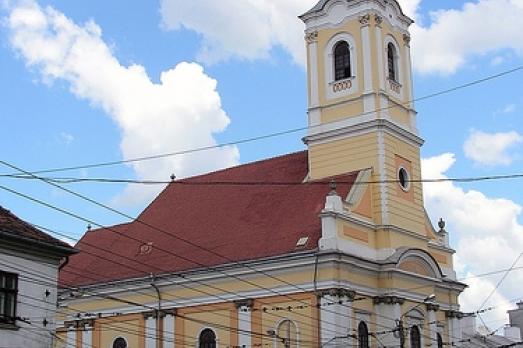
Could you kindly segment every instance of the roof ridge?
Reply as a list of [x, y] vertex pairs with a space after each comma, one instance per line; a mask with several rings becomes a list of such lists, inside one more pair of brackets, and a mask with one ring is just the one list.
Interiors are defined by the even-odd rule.
[[263, 164], [261, 163], [273, 161], [279, 159], [283, 159], [289, 157], [296, 156], [308, 151], [306, 150], [302, 150], [298, 151], [281, 155], [277, 155], [273, 157], [258, 160], [251, 162], [240, 164], [234, 166], [213, 171], [193, 176], [178, 180], [178, 182], [186, 182], [195, 179], [199, 179], [214, 175], [220, 173], [227, 172], [227, 171]]

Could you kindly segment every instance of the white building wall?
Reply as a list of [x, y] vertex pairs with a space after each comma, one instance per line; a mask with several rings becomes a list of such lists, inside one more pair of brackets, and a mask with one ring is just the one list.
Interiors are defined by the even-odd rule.
[[[15, 348], [49, 348], [53, 346], [54, 338], [51, 332], [55, 332], [55, 316], [57, 297], [57, 285], [58, 265], [56, 261], [47, 260], [0, 247], [0, 271], [18, 274], [17, 317], [27, 318], [29, 323], [17, 321], [18, 330], [10, 330], [0, 327], [0, 346]], [[48, 322], [47, 326], [42, 325], [45, 317]], [[46, 297], [46, 289], [51, 293]]]

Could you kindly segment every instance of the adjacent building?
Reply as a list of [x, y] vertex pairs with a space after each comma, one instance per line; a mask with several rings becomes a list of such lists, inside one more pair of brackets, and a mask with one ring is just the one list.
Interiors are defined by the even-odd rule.
[[0, 206], [0, 347], [19, 348], [52, 348], [54, 344], [56, 310], [57, 302], [57, 283], [59, 266], [71, 255], [75, 253], [75, 249], [23, 221], [7, 210]]
[[404, 14], [396, 0], [322, 0], [301, 17], [306, 26], [308, 90], [308, 133], [304, 139], [307, 150], [173, 182], [131, 223], [88, 231], [76, 247], [80, 250], [62, 270], [58, 347], [133, 348], [216, 347], [423, 347], [458, 345], [463, 341], [458, 296], [466, 286], [456, 280], [452, 253], [443, 219], [435, 229], [424, 209], [419, 150], [423, 143], [417, 128], [413, 98], [409, 27], [413, 21]]

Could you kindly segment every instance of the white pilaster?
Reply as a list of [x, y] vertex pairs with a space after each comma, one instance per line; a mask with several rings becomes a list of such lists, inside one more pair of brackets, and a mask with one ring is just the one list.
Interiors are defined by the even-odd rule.
[[[377, 330], [381, 331], [394, 330], [397, 326], [397, 320], [399, 320], [401, 316], [401, 309], [400, 302], [398, 299], [387, 297], [375, 299], [375, 310], [376, 314]], [[393, 331], [379, 336], [382, 345], [389, 347], [390, 346], [398, 346], [400, 342], [399, 338], [394, 336]]]
[[251, 335], [248, 333], [251, 332], [252, 327], [251, 322], [251, 306], [250, 306], [243, 303], [238, 305], [238, 326], [239, 330], [238, 335], [238, 343], [240, 347], [251, 347]]
[[460, 320], [458, 317], [454, 317], [453, 319], [452, 317], [453, 326], [452, 324], [453, 330], [452, 337], [452, 341], [456, 342], [456, 345], [460, 346], [462, 338], [462, 333]]
[[66, 339], [66, 348], [76, 348], [76, 328], [73, 326], [72, 326], [68, 328]]
[[383, 38], [382, 33], [382, 29], [380, 26], [376, 26], [376, 42], [377, 46], [376, 48], [378, 64], [377, 71], [378, 69], [379, 83], [379, 88], [384, 91], [385, 89], [385, 74], [384, 57]]
[[319, 106], [319, 92], [318, 69], [318, 59], [317, 36], [317, 31], [316, 33], [312, 33], [307, 36], [308, 44], [309, 66], [309, 80], [310, 94], [309, 107], [313, 108]]
[[415, 107], [414, 102], [413, 85], [412, 72], [411, 57], [410, 46], [406, 44], [405, 47], [405, 60], [406, 82], [409, 93], [408, 97], [410, 102], [407, 106], [412, 110], [409, 111], [410, 123], [411, 130], [416, 134], [418, 134], [416, 119], [416, 113], [413, 111]]
[[145, 321], [145, 348], [156, 348], [156, 334], [157, 336], [156, 327], [156, 318], [152, 317], [148, 317]]
[[320, 325], [321, 347], [336, 347], [347, 346], [350, 339], [348, 336], [351, 332], [353, 314], [352, 305], [349, 301], [352, 297], [348, 295], [342, 290], [332, 290], [322, 294], [320, 301]]
[[89, 326], [85, 326], [85, 328], [83, 332], [82, 333], [82, 348], [95, 348], [92, 346], [93, 328], [94, 327]]
[[175, 323], [175, 319], [174, 315], [171, 314], [167, 314], [163, 319], [163, 347], [166, 348], [175, 348], [175, 329], [176, 331]]
[[460, 315], [458, 312], [454, 312], [452, 311], [447, 313], [448, 331], [449, 337], [449, 341], [454, 343], [456, 345], [460, 345], [460, 343], [459, 343], [462, 339], [462, 331], [461, 327], [460, 318], [459, 320]]
[[435, 308], [431, 307], [427, 307], [428, 311], [427, 319], [429, 324], [428, 329], [429, 327], [429, 335], [430, 339], [428, 341], [428, 346], [435, 347], [437, 347], [437, 321], [436, 312]]

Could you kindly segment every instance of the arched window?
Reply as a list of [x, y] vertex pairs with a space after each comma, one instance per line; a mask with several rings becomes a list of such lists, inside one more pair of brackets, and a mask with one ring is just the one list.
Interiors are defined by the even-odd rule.
[[291, 320], [285, 320], [280, 323], [278, 327], [277, 338], [279, 341], [278, 347], [285, 348], [297, 348], [297, 327]]
[[361, 321], [358, 326], [358, 348], [369, 348], [369, 333], [368, 328], [365, 322]]
[[410, 331], [410, 343], [411, 343], [410, 347], [413, 348], [421, 348], [421, 342], [420, 331], [418, 327], [419, 326], [413, 325]]
[[214, 332], [210, 329], [205, 329], [200, 333], [199, 340], [199, 348], [216, 348], [216, 336]]
[[397, 57], [396, 50], [395, 46], [391, 43], [390, 42], [387, 46], [387, 50], [388, 72], [388, 78], [393, 81], [398, 82], [397, 65]]
[[350, 51], [348, 43], [345, 41], [341, 41], [336, 44], [334, 51], [334, 56], [335, 78], [336, 81], [344, 79], [351, 77], [351, 66]]
[[437, 336], [437, 347], [439, 348], [443, 348], [443, 341], [442, 337], [440, 333], [438, 333]]
[[112, 348], [127, 348], [127, 343], [125, 339], [121, 337], [119, 337], [115, 339], [113, 343]]

